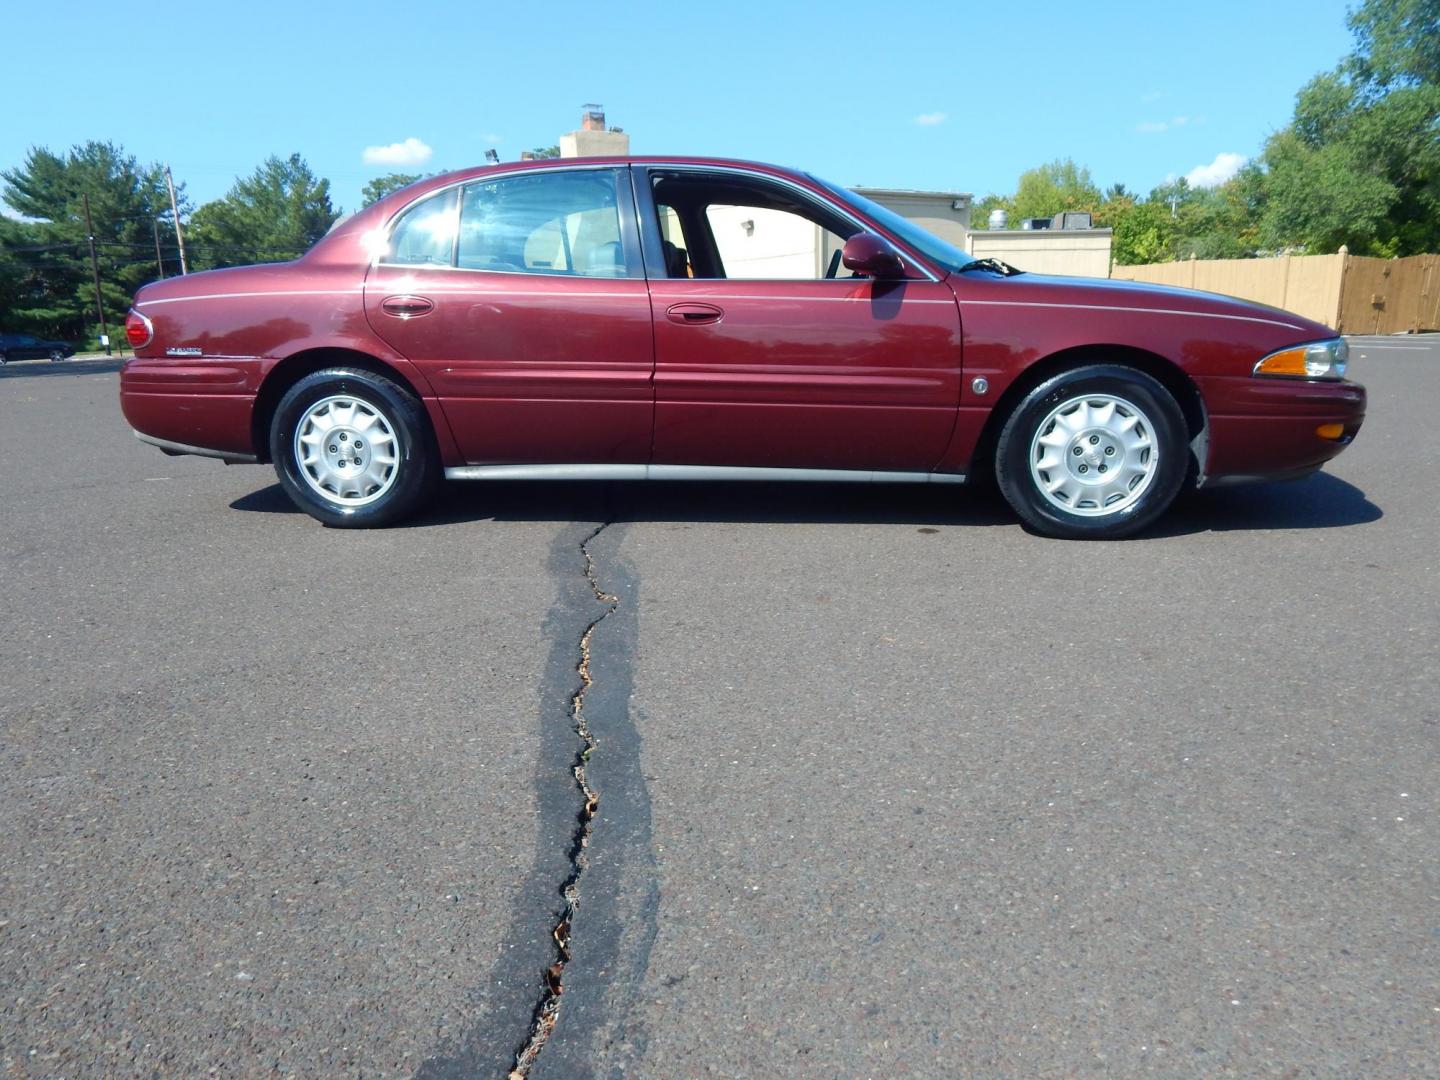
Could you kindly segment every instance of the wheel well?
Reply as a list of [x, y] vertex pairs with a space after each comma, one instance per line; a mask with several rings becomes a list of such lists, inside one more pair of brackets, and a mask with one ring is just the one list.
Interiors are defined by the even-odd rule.
[[421, 396], [408, 379], [393, 367], [365, 353], [339, 348], [323, 348], [303, 351], [282, 359], [267, 375], [257, 395], [252, 415], [252, 440], [259, 462], [269, 462], [269, 430], [274, 412], [285, 393], [302, 378], [316, 371], [339, 366], [362, 369], [388, 378], [404, 387], [417, 397]]
[[1197, 387], [1187, 374], [1171, 361], [1157, 354], [1133, 347], [1114, 345], [1086, 345], [1063, 350], [1036, 361], [1009, 385], [996, 403], [983, 429], [968, 471], [972, 477], [988, 476], [993, 468], [995, 447], [1004, 423], [1026, 394], [1044, 381], [1064, 371], [1087, 364], [1104, 363], [1131, 367], [1153, 377], [1170, 392], [1179, 406], [1185, 419], [1192, 451], [1191, 474], [1203, 468], [1204, 440], [1208, 425], [1205, 409]]

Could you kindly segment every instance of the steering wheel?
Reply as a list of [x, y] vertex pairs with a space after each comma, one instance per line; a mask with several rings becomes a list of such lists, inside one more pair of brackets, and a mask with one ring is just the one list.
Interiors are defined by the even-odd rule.
[[842, 251], [838, 249], [833, 252], [824, 276], [826, 280], [836, 278], [841, 263], [842, 255]]

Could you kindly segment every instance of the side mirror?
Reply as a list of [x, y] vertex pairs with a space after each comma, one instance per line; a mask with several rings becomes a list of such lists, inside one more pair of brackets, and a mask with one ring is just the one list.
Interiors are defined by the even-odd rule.
[[842, 255], [843, 265], [851, 271], [878, 279], [892, 279], [904, 276], [904, 267], [900, 256], [888, 242], [873, 233], [860, 232], [850, 237], [845, 243]]

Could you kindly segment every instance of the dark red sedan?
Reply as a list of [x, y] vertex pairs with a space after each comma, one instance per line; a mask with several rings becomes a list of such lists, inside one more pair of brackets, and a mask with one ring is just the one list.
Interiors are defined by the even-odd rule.
[[1307, 475], [1353, 440], [1365, 414], [1364, 388], [1344, 380], [1347, 346], [1331, 329], [1286, 312], [1210, 294], [1106, 281], [1038, 276], [969, 256], [883, 207], [802, 172], [705, 158], [552, 160], [474, 169], [420, 181], [344, 221], [299, 261], [176, 277], [141, 289], [126, 325], [136, 356], [121, 372], [121, 407], [140, 438], [167, 451], [273, 464], [296, 505], [329, 525], [380, 526], [415, 511], [442, 479], [737, 479], [957, 483], [991, 473], [1024, 524], [1044, 534], [1076, 538], [1125, 536], [1156, 520], [1185, 484]]

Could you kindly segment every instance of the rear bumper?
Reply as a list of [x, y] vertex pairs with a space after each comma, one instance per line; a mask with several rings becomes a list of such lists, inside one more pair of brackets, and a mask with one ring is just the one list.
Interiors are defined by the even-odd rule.
[[120, 406], [127, 421], [143, 440], [179, 453], [197, 453], [233, 460], [256, 460], [252, 429], [255, 394], [261, 375], [259, 359], [228, 360], [136, 359], [126, 362], [120, 373]]
[[1312, 472], [1342, 452], [1352, 442], [1363, 423], [1367, 403], [1365, 388], [1356, 383], [1244, 378], [1197, 379], [1209, 412], [1209, 451], [1206, 471], [1207, 483], [1228, 478], [1283, 479]]
[[170, 456], [192, 455], [217, 458], [228, 464], [256, 464], [257, 456], [252, 453], [241, 453], [177, 443], [145, 434], [137, 430], [132, 433], [141, 441], [159, 448], [164, 453]]

